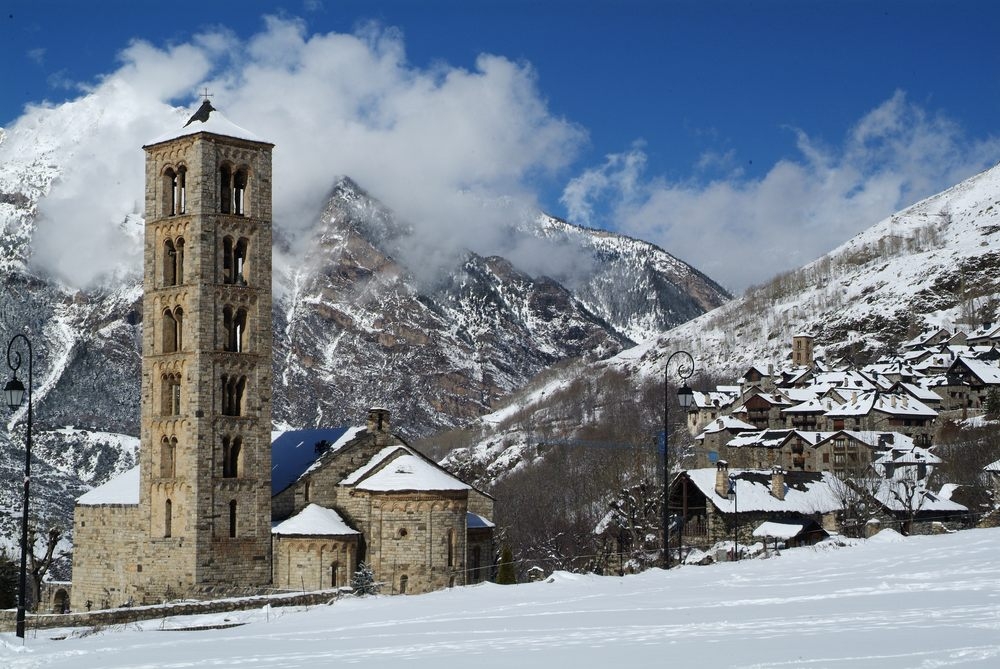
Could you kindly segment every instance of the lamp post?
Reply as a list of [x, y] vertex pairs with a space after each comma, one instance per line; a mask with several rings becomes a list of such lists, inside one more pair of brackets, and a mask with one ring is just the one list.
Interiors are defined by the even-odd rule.
[[[663, 551], [663, 563], [665, 569], [669, 569], [671, 565], [669, 539], [669, 512], [668, 508], [669, 494], [668, 490], [670, 471], [669, 448], [669, 395], [667, 391], [669, 384], [669, 373], [671, 361], [679, 355], [687, 361], [681, 360], [677, 366], [677, 375], [682, 384], [677, 393], [678, 402], [685, 411], [691, 406], [693, 399], [693, 392], [685, 381], [693, 374], [694, 366], [694, 360], [690, 353], [680, 349], [669, 356], [664, 369], [664, 397], [663, 420], [664, 448], [663, 480], [662, 485], [664, 498], [662, 508]], [[678, 539], [678, 548], [681, 549], [681, 539]]]
[[729, 482], [729, 488], [727, 494], [727, 498], [733, 502], [734, 506], [734, 527], [733, 531], [734, 545], [734, 561], [739, 561], [738, 540], [738, 528], [739, 524], [738, 511], [737, 478], [735, 474], [730, 474], [728, 478]]
[[16, 375], [23, 361], [20, 352], [11, 350], [15, 342], [21, 339], [28, 352], [27, 422], [22, 511], [21, 553], [16, 620], [16, 636], [25, 638], [27, 557], [28, 545], [28, 524], [32, 421], [32, 372], [33, 360], [31, 344], [24, 334], [17, 334], [8, 342], [7, 353], [7, 363], [14, 375], [4, 388], [4, 400], [13, 412], [20, 407], [25, 395], [25, 387]]

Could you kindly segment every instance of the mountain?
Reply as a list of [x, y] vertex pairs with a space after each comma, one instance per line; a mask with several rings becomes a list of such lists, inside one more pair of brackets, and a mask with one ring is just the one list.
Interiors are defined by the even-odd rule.
[[[373, 404], [390, 407], [397, 427], [414, 437], [470, 421], [546, 367], [573, 357], [608, 357], [646, 337], [724, 302], [729, 296], [715, 283], [651, 244], [604, 232], [579, 228], [539, 213], [515, 216], [504, 231], [518, 246], [547, 241], [588, 260], [562, 279], [520, 268], [516, 259], [467, 251], [428, 272], [410, 252], [413, 231], [401, 218], [348, 179], [337, 179], [324, 208], [296, 246], [283, 245], [276, 254], [274, 281], [274, 419], [277, 425], [305, 426], [355, 424]], [[109, 208], [127, 252], [97, 251], [113, 270], [100, 286], [80, 291], [40, 272], [32, 261], [40, 228], [57, 222], [40, 214], [40, 205], [60, 191], [63, 162], [98, 116], [89, 106], [72, 103], [53, 110], [54, 120], [35, 129], [39, 136], [0, 137], [0, 343], [23, 331], [34, 345], [35, 508], [66, 521], [76, 495], [133, 465], [138, 426], [142, 297], [140, 268], [127, 259], [139, 257], [143, 219], [133, 212], [142, 192], [122, 195], [110, 184], [71, 197], [71, 208]], [[23, 408], [7, 420], [8, 431], [0, 437], [0, 529], [10, 536], [20, 508], [19, 494], [25, 417]], [[72, 226], [71, 218], [66, 239], [49, 233], [47, 255], [66, 265], [89, 262], [91, 230]]]
[[[534, 380], [499, 409], [448, 442], [461, 445], [445, 456], [446, 465], [487, 487], [523, 463], [541, 456], [539, 432], [549, 441], [583, 443], [582, 436], [596, 433], [607, 439], [620, 434], [626, 420], [611, 428], [607, 417], [623, 395], [646, 411], [638, 410], [632, 422], [644, 423], [645, 433], [635, 436], [638, 444], [661, 429], [664, 365], [673, 351], [686, 350], [694, 356], [697, 376], [731, 383], [754, 363], [789, 363], [793, 334], [813, 334], [817, 355], [863, 363], [896, 350], [899, 344], [933, 325], [970, 330], [983, 322], [997, 322], [1000, 303], [1000, 165], [884, 219], [822, 257], [797, 270], [778, 275], [768, 283], [747, 290], [744, 295], [675, 328], [606, 359], [580, 362]], [[594, 387], [584, 399], [579, 379], [588, 379]], [[583, 400], [590, 413], [580, 413]]]
[[583, 229], [541, 214], [510, 226], [509, 235], [545, 240], [589, 260], [584, 272], [564, 280], [526, 273], [507, 258], [464, 252], [429, 281], [416, 280], [406, 260], [411, 231], [394, 216], [349, 179], [341, 179], [334, 188], [305, 253], [291, 270], [276, 272], [275, 337], [276, 419], [287, 421], [351, 422], [369, 405], [388, 404], [400, 417], [401, 427], [416, 436], [462, 424], [488, 411], [491, 406], [543, 369], [568, 358], [603, 359], [633, 344], [635, 339], [656, 333], [723, 302], [727, 294], [715, 283], [651, 244], [609, 233]]

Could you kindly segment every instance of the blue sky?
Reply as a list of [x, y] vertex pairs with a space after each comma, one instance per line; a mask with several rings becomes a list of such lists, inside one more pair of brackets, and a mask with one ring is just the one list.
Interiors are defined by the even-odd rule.
[[[194, 72], [190, 79], [144, 93], [170, 104], [192, 106], [198, 84], [208, 84], [228, 117], [259, 132], [231, 83], [254, 76], [237, 61], [246, 49], [260, 65], [273, 53], [287, 79], [270, 79], [280, 95], [304, 83], [296, 77], [322, 39], [327, 60], [360, 43], [374, 55], [369, 64], [395, 49], [391, 80], [369, 96], [377, 107], [392, 98], [394, 128], [399, 109], [427, 90], [481, 115], [471, 100], [488, 98], [495, 89], [503, 115], [527, 118], [512, 130], [495, 118], [467, 130], [481, 135], [467, 151], [496, 163], [464, 181], [428, 162], [405, 163], [382, 184], [376, 166], [345, 156], [336, 169], [359, 175], [364, 186], [417, 219], [436, 216], [432, 205], [406, 195], [404, 167], [440, 181], [440, 190], [471, 187], [495, 196], [509, 192], [573, 222], [619, 230], [656, 242], [735, 290], [811, 260], [895, 210], [1000, 161], [1000, 50], [996, 34], [1000, 3], [982, 1], [758, 2], [412, 1], [386, 2], [165, 2], [0, 0], [0, 126], [10, 127], [39, 110], [93, 93], [132, 66], [139, 72], [160, 53]], [[351, 145], [356, 156], [387, 149], [369, 134]], [[463, 143], [440, 150], [440, 161], [462, 162]], [[482, 89], [445, 84], [455, 73], [467, 73]], [[356, 83], [333, 72], [330, 96]], [[184, 44], [202, 50], [204, 63], [177, 50]], [[413, 141], [412, 153], [422, 146], [412, 136], [396, 135], [396, 145]], [[225, 45], [208, 46], [204, 35], [224, 36]], [[385, 69], [354, 73], [369, 83]], [[349, 45], [336, 44], [338, 35], [360, 37]], [[302, 104], [299, 95], [288, 94], [289, 104]], [[135, 39], [149, 44], [148, 50], [134, 48]], [[484, 65], [482, 53], [499, 58]]]

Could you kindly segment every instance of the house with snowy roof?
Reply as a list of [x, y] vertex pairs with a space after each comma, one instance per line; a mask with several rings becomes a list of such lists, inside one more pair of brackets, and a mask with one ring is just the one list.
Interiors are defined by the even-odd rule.
[[875, 390], [861, 393], [852, 393], [849, 400], [827, 412], [827, 426], [833, 430], [876, 431], [894, 431], [907, 435], [920, 445], [930, 445], [938, 412], [907, 394], [893, 394], [881, 393]]
[[[370, 410], [366, 426], [329, 432], [310, 430], [283, 433], [272, 444], [272, 509], [274, 544], [274, 586], [299, 588], [304, 578], [316, 587], [346, 586], [359, 561], [364, 561], [390, 593], [416, 593], [485, 580], [490, 574], [492, 566], [493, 500], [427, 458], [390, 431], [388, 409], [376, 408]], [[330, 552], [338, 556], [331, 564]], [[326, 564], [326, 573], [317, 567]]]
[[[735, 534], [741, 544], [753, 543], [755, 531], [763, 527], [766, 534], [778, 524], [801, 528], [791, 536], [811, 533], [812, 540], [819, 540], [825, 531], [834, 531], [837, 526], [836, 515], [844, 507], [840, 491], [843, 484], [828, 472], [786, 472], [780, 467], [747, 470], [731, 469], [726, 461], [720, 460], [714, 468], [693, 469], [682, 472], [674, 479], [669, 491], [671, 506], [683, 521], [676, 524], [682, 535], [680, 541], [673, 539], [674, 543], [706, 549], [719, 542], [732, 540]], [[768, 536], [775, 536], [773, 530]]]
[[943, 395], [945, 410], [963, 411], [963, 417], [967, 416], [969, 410], [981, 411], [990, 392], [1000, 392], [1000, 364], [992, 360], [968, 356], [958, 356], [947, 370], [947, 385], [934, 389]]

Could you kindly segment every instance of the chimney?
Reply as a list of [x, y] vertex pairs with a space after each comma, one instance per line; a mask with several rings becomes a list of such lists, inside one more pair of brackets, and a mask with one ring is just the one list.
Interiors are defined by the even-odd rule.
[[891, 398], [891, 406], [892, 408], [896, 408], [897, 404], [897, 400], [896, 395], [892, 395]]
[[390, 413], [388, 409], [377, 407], [369, 409], [366, 428], [369, 434], [375, 435], [376, 444], [383, 445], [388, 444], [388, 440], [390, 425]]
[[779, 466], [774, 466], [772, 469], [771, 482], [771, 492], [773, 496], [779, 500], [784, 500], [785, 496], [785, 471]]
[[728, 462], [725, 460], [717, 460], [717, 468], [715, 490], [716, 494], [722, 497], [726, 497], [729, 489], [728, 473]]

